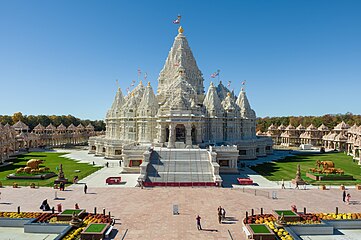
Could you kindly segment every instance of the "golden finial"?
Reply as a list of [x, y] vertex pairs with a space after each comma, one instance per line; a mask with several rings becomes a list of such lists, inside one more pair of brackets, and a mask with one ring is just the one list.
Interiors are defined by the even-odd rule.
[[147, 85], [150, 86], [150, 82], [149, 80]]
[[138, 85], [143, 85], [142, 82], [142, 80], [140, 80], [140, 84]]
[[131, 93], [132, 97], [134, 97], [134, 92]]
[[229, 91], [227, 94], [228, 97], [231, 97], [231, 93]]
[[181, 25], [178, 29], [179, 34], [181, 34], [185, 31], [184, 30]]

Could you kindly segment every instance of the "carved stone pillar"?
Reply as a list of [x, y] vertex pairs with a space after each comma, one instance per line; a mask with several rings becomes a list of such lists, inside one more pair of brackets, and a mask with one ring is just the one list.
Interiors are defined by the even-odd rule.
[[186, 147], [190, 147], [192, 144], [192, 137], [191, 130], [192, 132], [192, 127], [190, 123], [186, 124], [185, 123], [186, 135]]
[[168, 148], [174, 148], [175, 146], [175, 136], [176, 138], [175, 133], [176, 135], [175, 131], [175, 127], [176, 128], [175, 124], [169, 124], [169, 133]]
[[202, 143], [203, 127], [204, 127], [203, 124], [197, 124], [196, 127], [196, 143]]

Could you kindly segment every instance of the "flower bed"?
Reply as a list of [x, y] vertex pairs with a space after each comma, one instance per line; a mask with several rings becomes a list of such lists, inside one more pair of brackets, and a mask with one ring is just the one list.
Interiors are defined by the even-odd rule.
[[[259, 214], [247, 217], [243, 221], [247, 228], [248, 229], [254, 229], [254, 231], [250, 230], [250, 233], [257, 233], [258, 230], [252, 226], [264, 224], [277, 235], [279, 239], [284, 240], [291, 240], [294, 238], [285, 230], [284, 226], [293, 227], [301, 226], [303, 225], [308, 226], [317, 224], [319, 226], [329, 226], [324, 222], [341, 221], [349, 221], [348, 223], [355, 225], [360, 224], [357, 222], [361, 220], [361, 213], [338, 213], [340, 214], [332, 213], [315, 213], [299, 214], [289, 210], [273, 210], [274, 214]], [[275, 216], [281, 214], [281, 216], [283, 212], [286, 222], [286, 224], [280, 226], [276, 223], [277, 219]], [[290, 222], [286, 220], [286, 216], [295, 216], [299, 218], [299, 220], [295, 221], [292, 218]]]
[[[47, 229], [54, 229], [56, 224], [63, 225], [68, 225], [70, 221], [58, 221], [58, 214], [47, 213], [39, 212], [19, 212], [21, 213], [13, 212], [0, 212], [0, 218], [5, 219], [13, 219], [15, 220], [19, 219], [23, 219], [27, 222], [21, 222], [20, 225], [18, 223], [17, 227], [26, 226], [33, 228], [37, 228], [36, 231], [39, 231], [39, 228], [34, 225], [44, 226]], [[59, 235], [56, 239], [75, 240], [80, 239], [80, 235], [85, 229], [89, 225], [94, 223], [109, 226], [112, 221], [111, 217], [107, 215], [86, 213], [84, 209], [76, 210], [68, 209], [63, 212], [67, 213], [71, 213], [70, 217], [74, 211], [80, 213], [79, 216], [81, 215], [83, 220], [82, 226], [78, 228], [74, 227], [70, 230], [69, 225], [67, 230]]]
[[35, 212], [19, 212], [21, 213], [13, 212], [0, 212], [0, 217], [9, 218], [37, 218], [43, 213]]

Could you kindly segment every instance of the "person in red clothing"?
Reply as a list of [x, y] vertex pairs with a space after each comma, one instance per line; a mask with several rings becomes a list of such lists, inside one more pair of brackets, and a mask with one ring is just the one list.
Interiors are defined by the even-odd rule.
[[201, 217], [199, 215], [196, 217], [197, 223], [197, 228], [198, 230], [202, 230], [201, 223]]

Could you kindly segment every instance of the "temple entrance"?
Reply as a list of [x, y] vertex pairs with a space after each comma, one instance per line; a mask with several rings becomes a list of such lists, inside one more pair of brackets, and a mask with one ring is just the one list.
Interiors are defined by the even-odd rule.
[[186, 133], [185, 126], [182, 124], [178, 124], [176, 127], [175, 132], [176, 132], [175, 136], [176, 134], [176, 139], [175, 141], [177, 142], [181, 142], [185, 143], [186, 139]]

